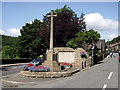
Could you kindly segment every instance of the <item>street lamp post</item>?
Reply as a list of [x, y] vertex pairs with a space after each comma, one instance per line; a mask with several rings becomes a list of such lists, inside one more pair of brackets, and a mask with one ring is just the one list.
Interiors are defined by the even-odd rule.
[[94, 63], [94, 45], [92, 48], [92, 67]]

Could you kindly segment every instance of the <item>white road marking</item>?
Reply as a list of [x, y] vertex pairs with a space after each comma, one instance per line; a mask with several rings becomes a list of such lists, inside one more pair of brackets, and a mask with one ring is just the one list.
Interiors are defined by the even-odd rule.
[[102, 90], [105, 90], [107, 86], [107, 84], [104, 84]]
[[114, 72], [111, 72], [108, 77], [108, 79], [110, 79], [113, 73]]

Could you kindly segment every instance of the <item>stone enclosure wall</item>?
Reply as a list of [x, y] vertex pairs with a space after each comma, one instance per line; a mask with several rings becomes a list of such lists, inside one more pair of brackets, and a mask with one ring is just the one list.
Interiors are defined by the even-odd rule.
[[[92, 57], [88, 56], [87, 52], [85, 52], [86, 51], [85, 50], [81, 48], [75, 49], [70, 48], [66, 47], [55, 47], [54, 50], [54, 60], [56, 60], [60, 63], [61, 62], [71, 63], [73, 68], [77, 68], [81, 69], [91, 66], [91, 58]], [[85, 57], [83, 58], [81, 57], [80, 52], [84, 52], [87, 53], [86, 54], [86, 59]]]

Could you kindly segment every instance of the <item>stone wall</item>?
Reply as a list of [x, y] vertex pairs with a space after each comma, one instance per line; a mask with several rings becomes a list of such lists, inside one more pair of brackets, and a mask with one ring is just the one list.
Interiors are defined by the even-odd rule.
[[[91, 66], [91, 57], [88, 56], [87, 52], [85, 52], [86, 51], [85, 50], [81, 48], [75, 49], [74, 49], [67, 47], [55, 47], [54, 49], [54, 53], [58, 56], [57, 54], [60, 52], [75, 52], [75, 59], [74, 63], [72, 63], [73, 68], [83, 69], [84, 68]], [[88, 58], [83, 58], [80, 56], [80, 52], [84, 52], [86, 53], [87, 57]], [[57, 60], [58, 62], [58, 57]]]

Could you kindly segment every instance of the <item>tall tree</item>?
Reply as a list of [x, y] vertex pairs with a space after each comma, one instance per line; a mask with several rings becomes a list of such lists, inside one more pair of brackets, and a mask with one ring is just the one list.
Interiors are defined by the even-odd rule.
[[19, 31], [21, 32], [21, 36], [19, 36], [18, 48], [19, 48], [20, 57], [25, 58], [34, 58], [40, 55], [41, 54], [45, 53], [46, 49], [46, 44], [44, 38], [43, 39], [41, 35], [40, 37], [39, 31], [40, 33], [40, 25], [43, 23], [39, 21], [41, 20], [37, 20], [37, 19], [33, 21], [32, 24], [28, 23], [26, 23], [26, 25], [22, 27], [23, 28]]
[[99, 41], [100, 35], [98, 32], [91, 29], [92, 30], [90, 30], [83, 32], [79, 32], [75, 35], [74, 39], [73, 37], [70, 41], [68, 41], [66, 45], [73, 48], [77, 48], [80, 47], [86, 49], [88, 48], [88, 46], [93, 44], [94, 45]]
[[[18, 45], [19, 49], [20, 57], [29, 57], [33, 58], [37, 56], [46, 52], [46, 50], [49, 46], [50, 27], [50, 18], [47, 17], [47, 15], [50, 15], [50, 12], [45, 15], [43, 19], [43, 22], [41, 22], [38, 20], [33, 20], [35, 21], [31, 23], [33, 24], [26, 23], [26, 25], [22, 27], [21, 32], [21, 36], [19, 36], [19, 40]], [[86, 29], [86, 25], [84, 21], [84, 14], [80, 14], [82, 15], [79, 17], [77, 17], [77, 16], [73, 10], [65, 5], [63, 8], [54, 10], [54, 14], [57, 14], [57, 17], [54, 17], [54, 46], [66, 46], [66, 43], [72, 38], [73, 38], [76, 33], [80, 32], [84, 32]]]
[[[66, 4], [63, 8], [54, 10], [54, 14], [57, 14], [57, 17], [54, 17], [54, 46], [66, 46], [66, 43], [72, 38], [73, 38], [76, 33], [80, 32], [84, 32], [86, 29], [86, 25], [84, 21], [84, 14], [80, 14], [82, 15], [78, 18], [74, 11], [69, 7], [67, 7]], [[50, 14], [50, 12], [47, 14], [46, 15], [46, 16], [44, 16], [43, 22], [46, 24], [46, 31], [49, 31], [50, 23], [50, 18], [48, 18], [47, 15], [51, 15]], [[48, 36], [48, 33], [47, 34]]]

